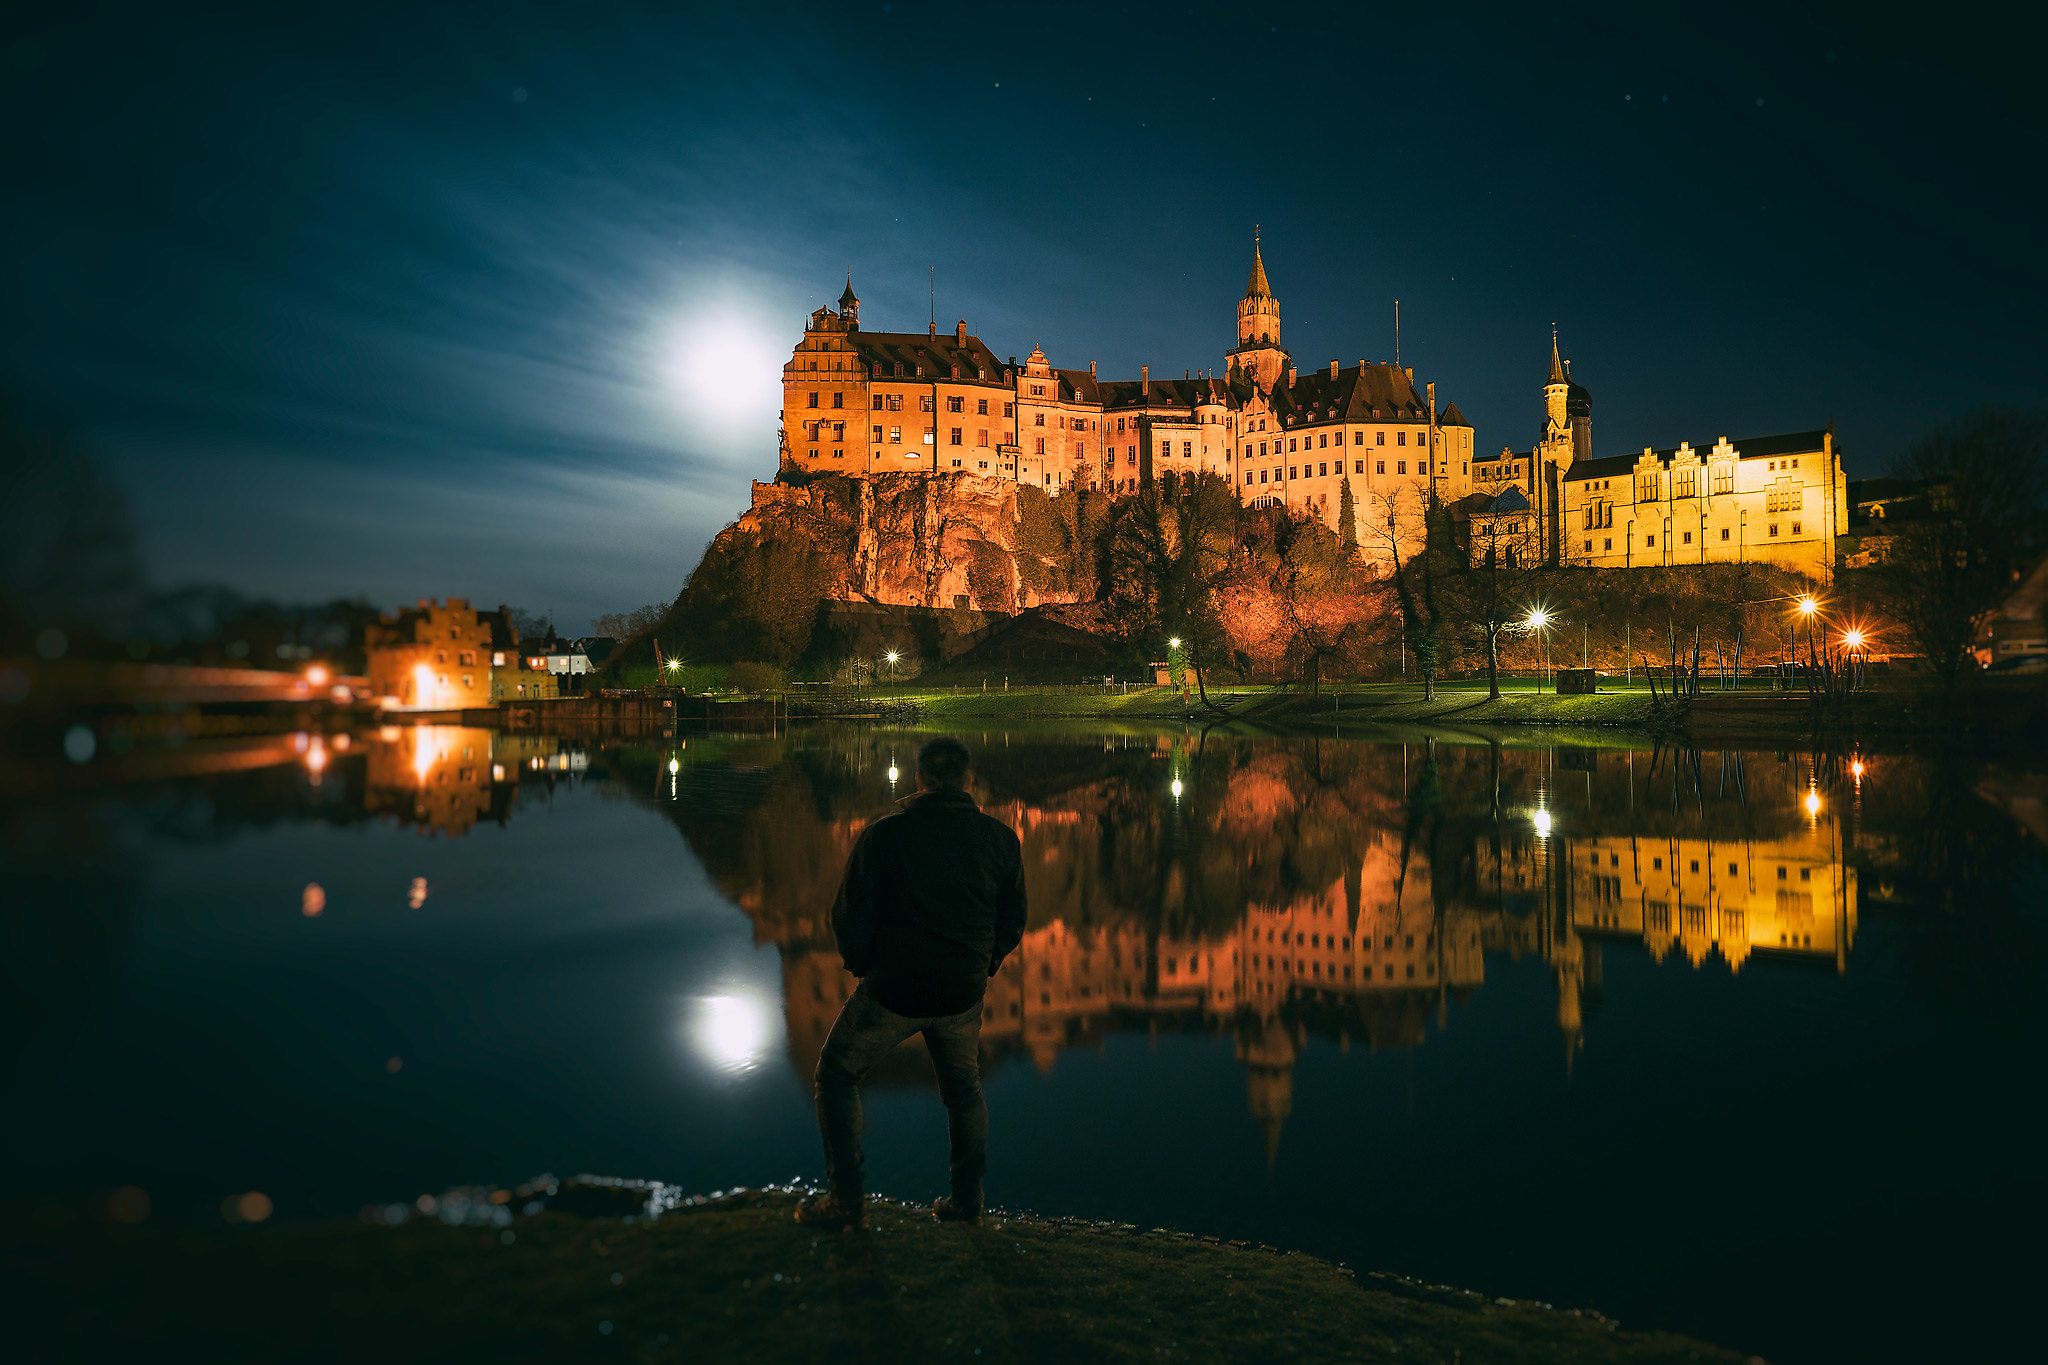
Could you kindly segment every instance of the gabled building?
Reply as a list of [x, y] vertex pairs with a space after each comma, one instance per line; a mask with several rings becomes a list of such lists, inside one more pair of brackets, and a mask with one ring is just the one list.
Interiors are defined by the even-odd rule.
[[1560, 531], [1563, 563], [1606, 568], [1748, 562], [1773, 564], [1822, 580], [1833, 577], [1838, 539], [1847, 529], [1847, 485], [1831, 428], [1734, 441], [1724, 437], [1702, 450], [1683, 442], [1678, 447], [1576, 462], [1564, 473]]
[[387, 615], [382, 622], [364, 628], [370, 693], [387, 709], [439, 711], [488, 706], [492, 699], [492, 627], [487, 615], [472, 608], [465, 599], [449, 598], [445, 605], [421, 598], [416, 607]]

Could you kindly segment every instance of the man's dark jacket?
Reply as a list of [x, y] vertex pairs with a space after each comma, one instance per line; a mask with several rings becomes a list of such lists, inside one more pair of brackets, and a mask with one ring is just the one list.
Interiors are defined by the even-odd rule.
[[924, 791], [899, 803], [902, 809], [871, 824], [855, 843], [832, 914], [832, 924], [846, 969], [862, 979], [870, 996], [895, 1014], [916, 1018], [956, 1015], [978, 1004], [1000, 963], [1020, 943], [1027, 918], [1020, 843], [1011, 828], [983, 812], [966, 792]]

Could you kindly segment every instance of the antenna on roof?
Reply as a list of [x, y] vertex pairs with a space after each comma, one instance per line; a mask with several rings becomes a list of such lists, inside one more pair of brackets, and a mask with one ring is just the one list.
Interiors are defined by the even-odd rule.
[[1400, 347], [1400, 327], [1399, 300], [1395, 299], [1394, 305], [1395, 368], [1399, 368], [1401, 364]]
[[934, 330], [936, 321], [935, 306], [935, 265], [928, 267], [928, 302], [930, 309], [930, 325]]

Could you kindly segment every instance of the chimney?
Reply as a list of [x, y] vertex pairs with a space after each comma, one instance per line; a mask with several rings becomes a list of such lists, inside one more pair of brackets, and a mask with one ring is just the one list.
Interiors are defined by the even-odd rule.
[[936, 334], [936, 325], [935, 320], [928, 321], [928, 335], [935, 340]]
[[1091, 379], [1097, 378], [1097, 369], [1096, 362], [1092, 358], [1089, 364], [1089, 370]]
[[1412, 385], [1414, 371], [1412, 367], [1407, 367], [1404, 372], [1407, 379]]
[[1339, 361], [1333, 358], [1329, 366], [1329, 376], [1333, 381], [1339, 376]]
[[1141, 388], [1142, 396], [1149, 399], [1149, 365], [1141, 366]]
[[1291, 364], [1287, 368], [1286, 374], [1287, 384], [1291, 388], [1296, 384], [1297, 378], [1297, 367]]
[[1362, 357], [1358, 362], [1359, 367], [1362, 373], [1365, 370], [1367, 363]]
[[956, 322], [955, 338], [957, 346], [965, 347], [967, 339], [967, 329], [963, 318], [962, 319]]

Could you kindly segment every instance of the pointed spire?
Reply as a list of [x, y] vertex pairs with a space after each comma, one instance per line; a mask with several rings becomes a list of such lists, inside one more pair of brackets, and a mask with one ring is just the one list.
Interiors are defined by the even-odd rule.
[[1562, 384], [1567, 382], [1559, 350], [1556, 329], [1553, 327], [1553, 339], [1552, 354], [1548, 384]]
[[1257, 297], [1264, 298], [1271, 297], [1270, 285], [1263, 265], [1259, 231], [1255, 224], [1255, 242], [1254, 261], [1249, 278], [1246, 293], [1247, 298]]
[[846, 286], [838, 301], [841, 310], [851, 307], [857, 308], [859, 301], [852, 288], [849, 268], [846, 279]]

